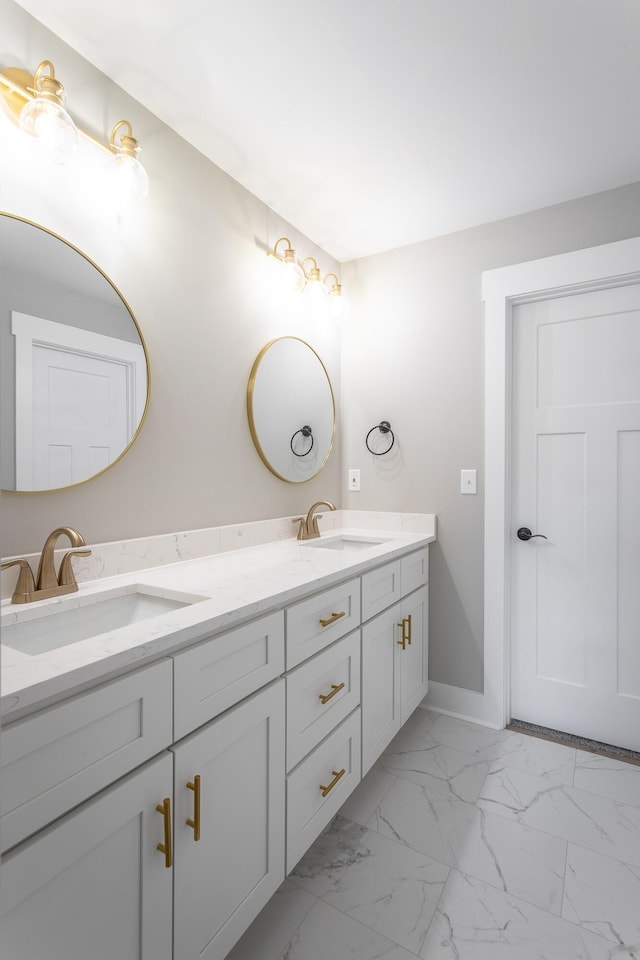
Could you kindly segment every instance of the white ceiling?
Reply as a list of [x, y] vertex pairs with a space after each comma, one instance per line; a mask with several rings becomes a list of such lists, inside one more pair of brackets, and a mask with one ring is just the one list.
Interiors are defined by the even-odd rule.
[[341, 261], [348, 260], [640, 180], [640, 2], [636, 0], [325, 0], [301, 4], [288, 0], [136, 0], [18, 0], [21, 5], [289, 222]]

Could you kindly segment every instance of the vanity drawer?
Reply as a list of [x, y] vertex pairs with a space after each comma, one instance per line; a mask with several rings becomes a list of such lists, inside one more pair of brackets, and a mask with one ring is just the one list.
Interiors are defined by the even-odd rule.
[[357, 708], [287, 777], [287, 872], [291, 871], [302, 856], [342, 805], [360, 780], [361, 749], [360, 708]]
[[284, 669], [284, 613], [278, 611], [205, 641], [174, 656], [174, 739], [178, 740], [218, 715], [283, 673]]
[[170, 745], [172, 741], [172, 663], [167, 659], [53, 706], [3, 728], [2, 741], [0, 797], [2, 850], [9, 849]]
[[429, 571], [429, 556], [427, 547], [407, 555], [401, 558], [401, 582], [402, 596], [405, 596], [421, 586], [425, 585], [428, 581]]
[[365, 622], [397, 601], [402, 596], [401, 585], [401, 560], [395, 560], [362, 575], [362, 621]]
[[289, 607], [286, 611], [286, 668], [290, 669], [313, 655], [360, 625], [360, 589], [358, 578], [332, 588]]
[[358, 630], [339, 641], [310, 660], [294, 669], [286, 678], [287, 706], [287, 770], [291, 769], [360, 703], [360, 631]]

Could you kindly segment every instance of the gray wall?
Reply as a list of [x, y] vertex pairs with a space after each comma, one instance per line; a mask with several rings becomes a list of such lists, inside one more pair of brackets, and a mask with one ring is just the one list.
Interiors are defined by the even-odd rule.
[[301, 256], [315, 255], [323, 272], [339, 271], [338, 264], [205, 158], [9, 0], [0, 0], [0, 64], [33, 70], [44, 57], [52, 59], [68, 93], [68, 108], [78, 123], [106, 138], [117, 119], [128, 118], [143, 148], [142, 158], [151, 179], [150, 196], [138, 207], [116, 209], [99, 180], [83, 180], [84, 171], [104, 160], [100, 151], [87, 149], [82, 166], [42, 168], [18, 143], [17, 134], [1, 114], [3, 148], [0, 152], [0, 209], [36, 221], [73, 243], [103, 269], [128, 301], [145, 338], [151, 366], [151, 402], [146, 422], [133, 448], [108, 473], [79, 487], [53, 494], [2, 494], [2, 556], [39, 550], [50, 529], [65, 523], [78, 528], [89, 543], [305, 512], [316, 498], [340, 499], [338, 451], [317, 479], [294, 486], [275, 479], [261, 462], [250, 438], [246, 410], [246, 388], [252, 364], [263, 345], [276, 336], [293, 335], [307, 339], [324, 359], [338, 395], [340, 386], [339, 337], [334, 325], [314, 325], [300, 306], [280, 300], [274, 264], [265, 254], [279, 236], [288, 235]]
[[[362, 492], [345, 494], [342, 505], [368, 509], [435, 511], [438, 516], [438, 542], [431, 548], [430, 679], [483, 692], [483, 576], [484, 340], [481, 274], [484, 270], [640, 235], [640, 183], [625, 187], [356, 261], [343, 268], [343, 283], [353, 303], [351, 322], [343, 328], [343, 392], [344, 466], [362, 469]], [[387, 457], [372, 457], [363, 446], [366, 432], [383, 418], [390, 421], [398, 439]], [[478, 496], [460, 496], [460, 468], [478, 468]]]

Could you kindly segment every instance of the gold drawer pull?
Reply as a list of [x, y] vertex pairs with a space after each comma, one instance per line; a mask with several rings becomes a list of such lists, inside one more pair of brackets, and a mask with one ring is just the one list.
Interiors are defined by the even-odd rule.
[[343, 770], [338, 771], [332, 770], [333, 778], [329, 785], [325, 786], [320, 785], [319, 789], [320, 789], [323, 798], [327, 796], [328, 794], [335, 786], [341, 778], [346, 772], [346, 768], [341, 769]]
[[200, 841], [201, 809], [201, 784], [200, 775], [195, 775], [193, 781], [186, 782], [186, 787], [194, 792], [194, 815], [193, 819], [189, 818], [185, 821], [187, 825], [193, 828], [194, 832], [194, 842]]
[[408, 615], [407, 618], [408, 623], [407, 640], [408, 645], [411, 645], [412, 639], [412, 619], [411, 615]]
[[320, 618], [319, 622], [322, 627], [325, 627], [333, 623], [346, 615], [346, 610], [338, 613], [333, 612], [329, 618], [324, 620]]
[[320, 694], [319, 696], [320, 702], [324, 705], [341, 690], [345, 687], [345, 683], [343, 682], [339, 684], [331, 684], [331, 692], [327, 694]]
[[407, 625], [407, 618], [403, 618], [402, 621], [397, 624], [397, 626], [401, 627], [402, 633], [401, 639], [396, 642], [401, 645], [403, 650], [405, 650], [407, 643], [410, 643], [410, 617], [409, 620], [409, 635], [405, 630], [405, 625]]
[[165, 865], [168, 869], [172, 867], [172, 849], [171, 826], [171, 803], [170, 798], [165, 798], [162, 803], [156, 806], [156, 811], [163, 815], [164, 823], [164, 843], [158, 843], [156, 849], [165, 855]]

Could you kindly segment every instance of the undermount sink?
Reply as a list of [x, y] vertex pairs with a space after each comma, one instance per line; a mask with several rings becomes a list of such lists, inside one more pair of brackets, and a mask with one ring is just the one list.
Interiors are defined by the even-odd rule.
[[353, 551], [358, 551], [388, 542], [389, 537], [380, 539], [356, 536], [339, 536], [325, 539], [321, 539], [304, 545], [311, 547], [323, 549]]
[[[37, 611], [23, 607], [20, 612], [25, 618], [9, 623], [2, 623], [2, 644], [27, 655], [36, 656], [109, 632], [174, 611], [206, 598], [174, 593], [171, 597], [160, 596], [147, 589], [136, 586], [123, 588], [89, 597], [82, 597], [76, 593], [65, 600]], [[15, 607], [10, 610], [13, 616], [16, 612]], [[3, 619], [9, 619], [5, 610]]]

